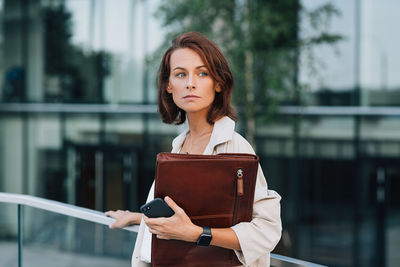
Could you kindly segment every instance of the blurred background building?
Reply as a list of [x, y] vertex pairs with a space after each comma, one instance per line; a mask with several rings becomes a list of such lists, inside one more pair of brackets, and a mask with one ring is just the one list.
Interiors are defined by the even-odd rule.
[[[122, 0], [0, 0], [0, 191], [33, 195], [102, 211], [113, 209], [137, 210], [144, 203], [154, 176], [155, 157], [158, 152], [170, 150], [172, 140], [183, 127], [162, 124], [157, 113], [156, 73], [162, 51], [176, 33], [188, 30], [197, 30], [205, 33], [221, 47], [232, 67], [236, 83], [234, 100], [240, 119], [237, 129], [253, 143], [258, 153], [270, 187], [282, 195], [283, 238], [275, 251], [280, 254], [333, 266], [398, 266], [400, 261], [400, 171], [400, 38], [396, 25], [400, 25], [400, 1], [344, 0], [337, 1], [309, 0], [262, 1], [254, 0], [198, 1]], [[0, 205], [0, 240], [14, 240], [16, 220], [10, 207]], [[27, 228], [26, 242], [39, 242], [46, 239], [36, 226], [43, 223], [33, 211], [25, 217]], [[121, 236], [110, 242], [132, 247], [111, 254], [129, 258], [134, 241]], [[94, 239], [83, 244], [74, 243], [69, 248], [81, 251], [96, 245]]]

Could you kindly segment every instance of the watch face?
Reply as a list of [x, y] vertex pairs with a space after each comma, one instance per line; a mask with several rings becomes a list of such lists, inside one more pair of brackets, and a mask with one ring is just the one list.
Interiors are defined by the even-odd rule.
[[209, 246], [210, 242], [211, 242], [212, 236], [208, 234], [204, 234], [204, 232], [200, 237], [197, 243], [200, 246]]

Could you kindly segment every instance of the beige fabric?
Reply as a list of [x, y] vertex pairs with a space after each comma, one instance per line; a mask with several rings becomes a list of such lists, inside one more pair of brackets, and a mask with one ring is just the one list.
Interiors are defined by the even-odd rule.
[[[240, 223], [232, 227], [238, 237], [241, 248], [241, 251], [234, 251], [244, 266], [255, 267], [265, 267], [270, 266], [270, 253], [274, 248], [280, 239], [282, 229], [280, 215], [280, 198], [279, 194], [272, 190], [268, 190], [267, 184], [261, 166], [259, 166], [255, 194], [253, 210], [253, 218], [251, 222], [244, 223]], [[214, 123], [214, 128], [209, 142], [203, 154], [208, 155], [223, 153], [248, 153], [255, 154], [253, 149], [249, 143], [240, 135], [234, 131], [235, 122], [226, 116]], [[151, 265], [141, 261], [140, 256], [144, 233], [144, 221], [142, 220], [139, 230], [134, 251], [132, 257], [132, 267], [146, 267]], [[172, 146], [172, 153], [177, 153], [180, 149], [183, 143], [188, 129], [174, 139]], [[153, 190], [150, 190], [148, 200], [153, 198], [152, 194]]]

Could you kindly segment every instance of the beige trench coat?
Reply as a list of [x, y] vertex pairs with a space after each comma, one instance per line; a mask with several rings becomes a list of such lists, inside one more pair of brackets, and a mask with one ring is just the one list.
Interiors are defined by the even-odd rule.
[[[238, 238], [241, 247], [241, 251], [234, 251], [244, 266], [257, 267], [266, 267], [270, 266], [270, 253], [274, 248], [280, 239], [282, 229], [280, 215], [280, 202], [281, 198], [278, 193], [272, 190], [268, 190], [267, 184], [261, 166], [259, 166], [254, 200], [253, 213], [253, 218], [251, 222], [240, 223], [232, 227]], [[213, 131], [208, 144], [204, 152], [205, 155], [212, 155], [220, 153], [248, 153], [255, 154], [254, 150], [248, 142], [240, 135], [234, 131], [235, 126], [235, 122], [228, 117], [225, 117], [215, 122]], [[140, 225], [135, 247], [132, 257], [132, 267], [148, 267], [150, 264], [143, 262], [140, 256], [144, 233], [144, 219]], [[172, 153], [178, 153], [185, 139], [188, 129], [173, 140], [172, 147]], [[148, 201], [152, 200], [154, 193], [154, 182], [149, 194]]]

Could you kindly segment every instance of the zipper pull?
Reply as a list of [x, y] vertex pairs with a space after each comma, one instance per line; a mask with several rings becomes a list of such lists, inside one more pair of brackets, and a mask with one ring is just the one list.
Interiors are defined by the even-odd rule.
[[243, 173], [242, 169], [238, 169], [237, 172], [237, 190], [238, 196], [242, 196], [244, 194], [243, 183]]

